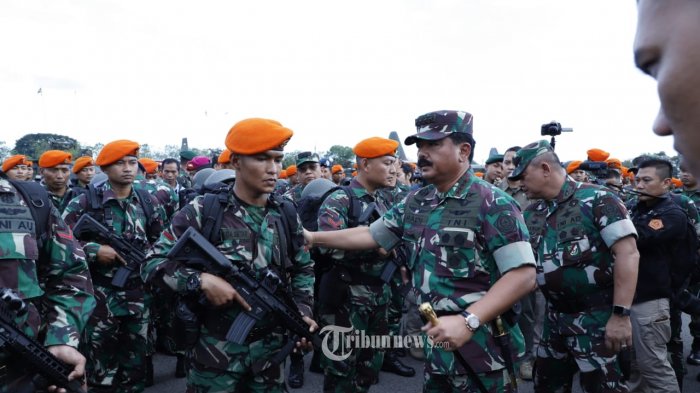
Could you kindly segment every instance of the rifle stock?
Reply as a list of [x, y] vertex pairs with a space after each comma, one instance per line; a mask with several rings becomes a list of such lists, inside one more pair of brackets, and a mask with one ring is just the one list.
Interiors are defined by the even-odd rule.
[[120, 288], [124, 288], [129, 280], [136, 272], [137, 275], [139, 267], [146, 257], [144, 252], [119, 236], [115, 234], [88, 214], [83, 214], [76, 223], [73, 229], [74, 235], [80, 240], [88, 240], [96, 237], [105, 241], [127, 262], [127, 266], [120, 266], [115, 273], [112, 279], [111, 284], [115, 287]]
[[245, 300], [252, 307], [251, 311], [240, 313], [228, 330], [227, 340], [235, 343], [242, 344], [255, 324], [270, 314], [276, 316], [281, 323], [285, 327], [295, 335], [305, 338], [313, 343], [314, 347], [320, 348], [322, 340], [319, 334], [309, 332], [309, 326], [302, 318], [300, 312], [289, 296], [283, 289], [282, 282], [278, 276], [269, 270], [262, 282], [258, 282], [251, 273], [235, 265], [202, 235], [195, 229], [190, 227], [183, 234], [168, 254], [169, 259], [183, 262], [187, 266], [197, 270], [207, 272], [227, 279], [235, 289]]

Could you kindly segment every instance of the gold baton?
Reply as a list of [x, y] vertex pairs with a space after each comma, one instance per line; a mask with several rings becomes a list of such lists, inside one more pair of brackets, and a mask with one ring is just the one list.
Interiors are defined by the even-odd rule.
[[430, 321], [433, 326], [438, 326], [439, 322], [438, 318], [434, 310], [431, 305], [432, 304], [425, 302], [427, 303], [423, 303], [418, 307], [419, 311], [423, 316], [426, 320]]

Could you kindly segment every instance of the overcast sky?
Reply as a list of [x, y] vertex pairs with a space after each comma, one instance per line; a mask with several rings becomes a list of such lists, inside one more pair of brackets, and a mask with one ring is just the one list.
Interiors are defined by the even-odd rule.
[[[248, 117], [266, 117], [278, 120], [296, 132], [287, 148], [291, 150], [326, 150], [334, 144], [351, 146], [368, 136], [386, 136], [394, 129], [403, 139], [414, 132], [413, 120], [420, 114], [439, 109], [462, 109], [473, 114], [477, 161], [483, 161], [492, 146], [502, 151], [511, 145], [523, 145], [538, 139], [541, 124], [554, 119], [575, 130], [558, 138], [557, 148], [563, 160], [584, 158], [588, 147], [604, 148], [620, 159], [632, 158], [642, 152], [673, 151], [671, 139], [654, 136], [650, 128], [658, 106], [655, 84], [633, 66], [632, 47], [636, 22], [635, 0], [518, 0], [226, 1], [3, 0], [0, 4], [0, 139], [12, 147], [16, 139], [29, 132], [59, 132], [86, 144], [127, 138], [155, 146], [180, 143], [187, 136], [191, 147], [223, 147], [224, 136], [235, 122]], [[414, 157], [416, 149], [406, 149]]]

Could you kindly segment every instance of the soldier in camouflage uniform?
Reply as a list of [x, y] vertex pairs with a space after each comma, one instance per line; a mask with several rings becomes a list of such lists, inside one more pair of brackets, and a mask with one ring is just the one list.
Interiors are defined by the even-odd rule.
[[[30, 336], [37, 338], [57, 357], [74, 368], [69, 377], [72, 381], [83, 377], [86, 360], [77, 350], [81, 334], [95, 305], [91, 280], [83, 251], [54, 206], [46, 206], [50, 211], [47, 223], [35, 223], [29, 204], [8, 180], [0, 177], [0, 221], [11, 224], [0, 227], [0, 258], [2, 266], [0, 273], [0, 288], [12, 289], [27, 303], [28, 312], [14, 321]], [[0, 378], [0, 392], [10, 391], [10, 382], [16, 378], [34, 377], [23, 375], [27, 370], [14, 370], [6, 368], [8, 362], [16, 362], [16, 358], [8, 358], [0, 349], [0, 363], [4, 369]], [[37, 239], [37, 232], [45, 224], [43, 241]]]
[[[110, 282], [123, 259], [109, 245], [88, 241], [83, 246], [91, 271], [98, 305], [86, 329], [87, 341], [83, 348], [88, 360], [88, 382], [91, 392], [141, 392], [144, 388], [144, 371], [151, 298], [138, 275], [129, 278], [124, 288], [115, 288]], [[121, 140], [106, 144], [97, 158], [96, 163], [109, 178], [100, 188], [97, 194], [101, 207], [95, 211], [89, 206], [87, 193], [70, 202], [64, 213], [67, 225], [73, 226], [82, 214], [90, 214], [116, 234], [138, 246], [145, 252], [153, 241], [160, 235], [165, 218], [165, 212], [156, 198], [147, 194], [151, 201], [142, 201], [133, 184], [138, 168], [137, 158], [139, 146], [136, 142]], [[152, 217], [147, 221], [145, 207], [149, 202], [153, 207]]]
[[469, 168], [473, 157], [472, 116], [466, 112], [439, 111], [420, 116], [416, 121], [418, 133], [406, 139], [406, 144], [418, 143], [418, 165], [429, 185], [411, 193], [368, 228], [360, 227], [341, 231], [307, 233], [307, 240], [311, 245], [352, 250], [380, 247], [389, 250], [405, 241], [409, 249], [408, 265], [413, 271], [413, 283], [420, 293], [419, 302], [431, 302], [440, 317], [438, 326], [427, 325], [423, 328], [437, 346], [425, 346], [426, 359], [424, 392], [477, 392], [477, 383], [456, 360], [453, 351], [457, 350], [489, 392], [513, 392], [516, 388], [511, 384], [506, 365], [514, 356], [524, 354], [523, 338], [518, 327], [504, 320], [504, 329], [511, 334], [500, 345], [496, 344], [494, 320], [535, 287], [534, 257], [528, 242], [529, 238], [521, 213], [511, 198], [473, 175]]
[[69, 179], [70, 173], [70, 166], [72, 158], [70, 153], [58, 150], [50, 150], [43, 153], [39, 159], [40, 174], [42, 175], [42, 180], [41, 184], [46, 188], [53, 204], [61, 215], [70, 201], [81, 193], [70, 187]]
[[76, 180], [73, 187], [86, 188], [94, 176], [95, 174], [94, 161], [92, 157], [88, 156], [83, 156], [76, 159], [71, 170], [76, 177]]
[[[223, 393], [235, 391], [258, 392], [282, 392], [284, 388], [283, 364], [272, 364], [269, 359], [280, 350], [285, 342], [285, 330], [271, 317], [257, 323], [243, 345], [226, 341], [225, 337], [228, 329], [235, 317], [249, 307], [228, 281], [211, 274], [197, 271], [165, 257], [184, 231], [191, 227], [202, 230], [203, 197], [199, 196], [174, 216], [170, 226], [155, 245], [142, 272], [143, 279], [158, 285], [163, 285], [180, 294], [204, 294], [211, 305], [220, 308], [202, 314], [198, 341], [188, 353], [189, 366], [187, 378], [187, 392]], [[318, 326], [311, 318], [313, 283], [313, 263], [307, 250], [302, 247], [286, 261], [282, 261], [281, 237], [288, 234], [276, 232], [275, 225], [281, 218], [281, 203], [290, 203], [283, 198], [271, 197], [281, 165], [284, 146], [293, 132], [272, 119], [246, 119], [233, 126], [226, 139], [226, 147], [232, 151], [232, 162], [237, 174], [237, 179], [228, 198], [228, 203], [223, 212], [219, 241], [214, 242], [215, 246], [231, 260], [261, 279], [269, 269], [288, 279], [293, 297], [305, 321], [314, 329]], [[290, 235], [300, 241], [303, 229], [297, 217], [296, 231]]]
[[318, 155], [310, 152], [300, 152], [296, 158], [296, 174], [298, 182], [285, 192], [284, 196], [295, 202], [301, 201], [301, 194], [305, 186], [312, 181], [321, 177], [321, 172]]
[[626, 392], [627, 388], [621, 381], [621, 371], [617, 361], [617, 353], [632, 343], [629, 311], [635, 292], [639, 256], [636, 246], [636, 231], [623, 204], [612, 192], [600, 186], [574, 182], [566, 173], [549, 143], [544, 140], [530, 144], [518, 152], [515, 159], [517, 166], [509, 178], [520, 182], [529, 199], [541, 199], [526, 210], [525, 217], [538, 258], [537, 283], [548, 301], [543, 334], [540, 341], [535, 366], [535, 392], [570, 392], [573, 376], [576, 372], [581, 371], [581, 386], [585, 392]]
[[[330, 256], [333, 267], [322, 277], [321, 288], [334, 288], [334, 293], [319, 293], [321, 315], [320, 320], [322, 325], [334, 325], [364, 331], [366, 335], [385, 335], [389, 333], [387, 321], [387, 307], [390, 297], [390, 286], [379, 278], [387, 261], [374, 250], [351, 252], [324, 249], [320, 251]], [[352, 200], [344, 189], [338, 190], [327, 197], [319, 209], [318, 222], [319, 231], [334, 231], [358, 225], [366, 225], [388, 210], [390, 205], [381, 188], [390, 186], [395, 177], [395, 156], [398, 142], [389, 139], [374, 137], [363, 140], [354, 147], [353, 151], [357, 155], [358, 176], [351, 181], [348, 191], [353, 193], [353, 199], [359, 201], [359, 206], [351, 206]], [[332, 360], [324, 356], [321, 363], [325, 370], [324, 392], [366, 392], [375, 381], [383, 361], [383, 350], [375, 348], [347, 348], [352, 353], [341, 368]], [[375, 213], [365, 222], [357, 222], [360, 217], [367, 215], [367, 209], [376, 209]], [[347, 284], [336, 279], [341, 271], [351, 278]], [[330, 345], [344, 345], [334, 343]]]
[[15, 155], [7, 158], [3, 161], [2, 166], [2, 171], [5, 176], [10, 179], [15, 180], [27, 180], [28, 174], [28, 166], [31, 162], [23, 155]]

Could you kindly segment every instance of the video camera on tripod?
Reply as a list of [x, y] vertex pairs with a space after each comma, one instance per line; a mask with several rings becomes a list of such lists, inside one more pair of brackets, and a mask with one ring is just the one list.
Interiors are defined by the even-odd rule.
[[573, 128], [563, 128], [560, 123], [554, 121], [549, 122], [551, 123], [543, 124], [541, 127], [541, 136], [551, 136], [550, 144], [553, 150], [556, 144], [555, 137], [559, 135], [563, 132], [573, 132]]

